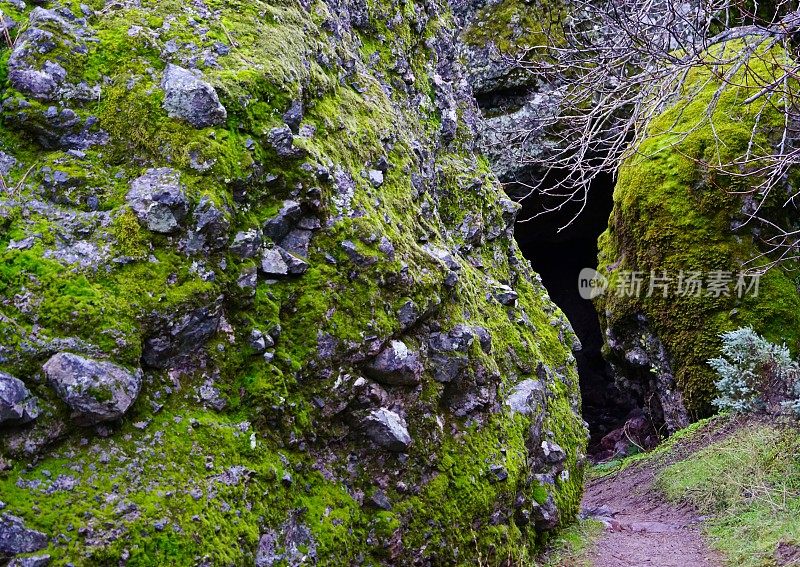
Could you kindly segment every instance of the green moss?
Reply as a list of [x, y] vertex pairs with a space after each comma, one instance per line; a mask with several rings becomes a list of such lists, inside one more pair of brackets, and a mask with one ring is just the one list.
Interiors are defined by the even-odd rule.
[[[459, 228], [465, 221], [486, 229], [504, 226], [500, 189], [485, 160], [474, 156], [466, 125], [448, 148], [440, 148], [439, 120], [430, 74], [434, 42], [453, 26], [446, 10], [433, 17], [410, 2], [403, 5], [404, 22], [393, 23], [397, 8], [389, 1], [371, 1], [364, 29], [334, 39], [329, 20], [339, 17], [318, 1], [309, 12], [290, 2], [210, 0], [208, 18], [176, 1], [150, 1], [101, 12], [90, 20], [97, 39], [79, 65], [86, 80], [102, 82], [102, 96], [75, 109], [81, 117], [96, 116], [110, 143], [87, 150], [83, 156], [43, 150], [23, 132], [0, 126], [0, 140], [27, 168], [35, 163], [67, 173], [75, 186], [46, 188], [38, 167], [17, 192], [21, 200], [0, 227], [0, 297], [35, 297], [35, 310], [16, 299], [0, 303], [0, 342], [3, 368], [13, 369], [43, 395], [48, 387], [36, 383], [48, 346], [31, 353], [24, 341], [78, 338], [95, 356], [133, 367], [139, 365], [143, 341], [156, 329], [222, 297], [223, 316], [217, 336], [192, 350], [191, 360], [167, 372], [147, 371], [140, 398], [127, 416], [101, 439], [68, 423], [64, 439], [33, 464], [24, 456], [0, 477], [1, 499], [33, 528], [68, 536], [50, 544], [54, 564], [117, 564], [125, 555], [129, 565], [250, 563], [260, 535], [295, 520], [309, 529], [320, 563], [387, 564], [412, 561], [413, 554], [468, 564], [479, 558], [530, 560], [542, 538], [535, 525], [500, 517], [522, 493], [530, 504], [554, 499], [566, 524], [578, 509], [585, 442], [570, 340], [556, 311], [509, 239], [501, 234], [470, 243]], [[238, 287], [237, 277], [257, 263], [226, 252], [185, 253], [181, 238], [146, 232], [124, 202], [130, 181], [151, 166], [176, 168], [192, 204], [207, 196], [230, 216], [232, 230], [251, 230], [276, 214], [285, 198], [303, 201], [312, 192], [321, 194], [317, 215], [322, 225], [311, 241], [305, 275], [258, 282], [253, 296]], [[454, 389], [435, 382], [428, 371], [418, 392], [401, 390], [413, 442], [406, 459], [369, 445], [358, 426], [359, 414], [331, 409], [347, 397], [337, 381], [342, 375], [359, 376], [364, 344], [400, 338], [420, 350], [433, 320], [445, 330], [460, 324], [481, 325], [492, 334], [492, 353], [475, 343], [468, 353], [467, 387], [487, 386], [496, 398], [473, 416], [457, 416], [447, 407]], [[198, 64], [229, 112], [226, 125], [199, 130], [165, 115], [161, 87], [163, 43], [170, 40], [200, 53], [221, 41], [231, 49], [213, 65]], [[541, 361], [551, 372], [544, 430], [567, 451], [566, 473], [550, 484], [534, 480], [531, 428], [535, 418], [509, 414], [503, 399], [519, 381], [534, 376]], [[48, 259], [64, 236], [59, 214], [74, 209], [97, 220], [98, 227], [84, 227], [80, 237], [108, 248], [113, 260], [95, 270]], [[302, 158], [279, 158], [267, 139], [294, 100], [303, 100], [305, 124], [316, 132], [294, 138]], [[449, 250], [459, 249], [459, 282], [454, 290], [443, 285], [449, 269], [423, 249], [424, 242]], [[394, 63], [400, 54], [409, 61], [420, 97], [386, 86], [399, 79]], [[198, 389], [211, 379], [227, 406], [218, 412], [202, 410]], [[521, 298], [516, 308], [499, 305], [490, 292], [495, 280], [514, 286]], [[252, 329], [273, 333], [277, 343], [266, 359], [247, 344]], [[426, 318], [409, 331], [400, 324], [397, 311], [410, 300]], [[379, 486], [392, 501], [392, 510], [375, 510], [360, 500]], [[380, 187], [374, 187], [363, 174], [384, 157], [391, 164]], [[61, 474], [77, 480], [73, 490], [39, 490]], [[353, 179], [354, 193], [346, 196], [322, 170]], [[8, 250], [8, 242], [39, 234], [30, 250]], [[230, 484], [216, 476], [238, 465], [248, 473]], [[33, 213], [25, 203], [48, 199], [57, 203], [43, 213]], [[429, 190], [419, 194], [411, 178], [422, 173]], [[488, 471], [496, 463], [509, 472], [501, 482]], [[67, 409], [50, 395], [55, 415]], [[356, 59], [352, 73], [336, 63]], [[87, 201], [97, 196], [97, 216]], [[93, 537], [113, 529], [116, 537]], [[406, 489], [396, 485], [401, 470]]]
[[706, 515], [705, 530], [712, 544], [721, 551], [729, 562], [749, 567], [773, 565], [780, 545], [795, 546], [800, 545], [800, 471], [797, 457], [800, 450], [800, 438], [795, 428], [756, 423], [744, 423], [732, 436], [717, 441], [686, 459], [669, 466], [659, 476], [658, 485], [673, 500], [688, 501]]
[[[680, 101], [664, 112], [652, 125], [650, 133], [632, 157], [622, 167], [614, 194], [614, 208], [607, 231], [600, 237], [599, 269], [610, 271], [612, 291], [617, 288], [621, 271], [636, 271], [660, 274], [665, 270], [675, 281], [681, 272], [699, 271], [706, 275], [717, 270], [739, 275], [743, 263], [759, 255], [759, 249], [749, 227], [732, 232], [731, 224], [741, 217], [742, 200], [732, 191], [745, 189], [742, 179], [730, 177], [699, 164], [733, 161], [746, 151], [754, 121], [760, 114], [758, 145], [767, 145], [777, 114], [768, 110], [761, 115], [761, 103], [742, 104], [758, 87], [756, 81], [740, 76], [744, 86], [723, 88], [717, 107], [710, 119], [706, 113], [719, 85], [697, 70]], [[643, 313], [673, 359], [673, 369], [687, 409], [694, 418], [710, 413], [714, 376], [705, 361], [719, 354], [719, 333], [749, 325], [775, 342], [786, 341], [794, 351], [800, 344], [800, 299], [789, 265], [772, 269], [762, 278], [759, 293], [738, 298], [736, 292], [718, 298], [706, 296], [622, 297], [613, 292], [598, 301], [598, 310], [607, 326], [623, 328], [634, 314]], [[715, 134], [726, 144], [714, 144]], [[759, 180], [750, 178], [749, 186], [755, 186]]]
[[557, 1], [536, 2], [532, 5], [516, 0], [502, 0], [501, 2], [483, 7], [476, 15], [473, 22], [464, 35], [464, 40], [469, 44], [479, 47], [492, 43], [504, 54], [509, 55], [522, 52], [533, 47], [550, 44], [554, 39], [561, 36], [564, 14], [562, 4]]

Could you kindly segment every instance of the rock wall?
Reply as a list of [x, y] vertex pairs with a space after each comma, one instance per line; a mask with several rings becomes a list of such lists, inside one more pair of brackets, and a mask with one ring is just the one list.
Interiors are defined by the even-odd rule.
[[[600, 271], [610, 279], [609, 293], [596, 301], [604, 330], [607, 359], [615, 366], [618, 383], [670, 431], [712, 411], [716, 377], [706, 361], [720, 354], [720, 333], [747, 326], [796, 351], [800, 343], [800, 302], [794, 263], [789, 261], [770, 269], [758, 279], [757, 289], [749, 276], [740, 283], [744, 263], [758, 257], [765, 250], [759, 246], [769, 234], [769, 228], [757, 222], [745, 222], [759, 200], [759, 177], [730, 176], [703, 163], [727, 163], [743, 154], [751, 141], [752, 126], [757, 118], [762, 120], [754, 143], [764, 148], [773, 143], [781, 119], [772, 109], [759, 118], [760, 104], [742, 105], [756, 87], [726, 88], [710, 123], [705, 116], [719, 85], [699, 73], [687, 87], [686, 93], [657, 119], [639, 152], [622, 167], [614, 195], [614, 209], [607, 230], [600, 239]], [[796, 208], [782, 206], [793, 191], [796, 173], [790, 173], [787, 185], [775, 188], [761, 210], [765, 217], [781, 225], [796, 223]], [[617, 293], [621, 282], [633, 271], [644, 281], [641, 294]], [[682, 293], [678, 286], [682, 276], [686, 282], [693, 272], [703, 287], [696, 293], [685, 282]], [[652, 274], [662, 279], [652, 294], [647, 291]], [[755, 72], [770, 73], [757, 62]], [[765, 266], [771, 257], [762, 257], [760, 264]], [[715, 144], [715, 133], [725, 144]], [[665, 295], [662, 286], [665, 282], [670, 291]], [[734, 43], [725, 49], [739, 49]]]
[[0, 557], [27, 553], [63, 564], [97, 565], [451, 564], [528, 560], [546, 533], [574, 515], [580, 498], [585, 437], [569, 326], [513, 243], [512, 232], [517, 206], [504, 196], [485, 159], [475, 153], [476, 105], [456, 51], [453, 15], [444, 2], [159, 2], [26, 3], [4, 0], [0, 6], [9, 41], [0, 48], [0, 174]]

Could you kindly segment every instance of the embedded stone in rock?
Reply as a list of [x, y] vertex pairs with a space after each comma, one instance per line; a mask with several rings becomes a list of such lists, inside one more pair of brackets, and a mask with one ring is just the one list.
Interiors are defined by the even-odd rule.
[[190, 352], [200, 347], [217, 332], [222, 314], [222, 297], [218, 297], [213, 303], [194, 309], [176, 321], [166, 318], [161, 324], [163, 331], [159, 334], [145, 341], [142, 358], [149, 367], [162, 368], [167, 366], [171, 358]]
[[49, 359], [43, 367], [47, 379], [58, 395], [73, 410], [73, 415], [80, 424], [89, 425], [117, 419], [123, 416], [138, 396], [141, 385], [141, 371], [132, 372], [109, 362], [97, 361], [69, 353], [58, 353]]
[[493, 294], [496, 300], [503, 305], [508, 306], [515, 306], [519, 295], [509, 286], [501, 284], [496, 284], [494, 287]]
[[367, 436], [375, 443], [394, 452], [403, 452], [408, 448], [412, 440], [408, 432], [406, 424], [402, 417], [392, 411], [385, 408], [381, 408], [371, 412], [364, 420], [364, 425]]
[[276, 248], [265, 249], [262, 253], [261, 260], [261, 270], [265, 275], [272, 276], [283, 276], [288, 275], [289, 269], [281, 254], [280, 250]]
[[212, 86], [198, 77], [193, 72], [173, 64], [168, 64], [164, 76], [162, 84], [165, 94], [163, 106], [170, 117], [183, 119], [196, 128], [204, 128], [219, 125], [225, 122], [227, 118], [227, 111], [221, 104], [216, 92]]
[[285, 125], [281, 127], [277, 127], [270, 130], [267, 137], [269, 143], [274, 149], [279, 157], [299, 157], [302, 153], [298, 148], [293, 147], [294, 137], [289, 126]]
[[47, 547], [48, 543], [48, 538], [46, 534], [26, 528], [22, 519], [16, 516], [4, 513], [0, 515], [0, 557], [4, 555], [14, 555], [24, 553], [31, 553]]
[[262, 239], [258, 230], [250, 230], [246, 231], [241, 231], [236, 234], [232, 243], [229, 248], [231, 252], [243, 259], [253, 258], [256, 255], [262, 243]]
[[566, 460], [566, 453], [558, 444], [548, 441], [542, 441], [541, 446], [545, 461], [551, 464], [557, 464]]
[[419, 355], [410, 349], [402, 341], [394, 340], [364, 367], [365, 372], [372, 378], [381, 383], [393, 385], [416, 385], [420, 383], [423, 367]]
[[126, 197], [128, 203], [141, 222], [150, 230], [154, 232], [167, 234], [177, 231], [188, 212], [189, 204], [180, 181], [180, 173], [170, 168], [149, 169], [141, 176], [133, 180], [129, 191]]
[[528, 379], [517, 384], [512, 391], [504, 403], [511, 408], [512, 412], [520, 413], [524, 415], [530, 415], [538, 412], [544, 397], [545, 389], [538, 380]]
[[51, 564], [51, 556], [46, 554], [42, 555], [32, 556], [20, 558], [16, 558], [9, 563], [7, 567], [44, 567]]
[[39, 415], [39, 411], [36, 398], [31, 393], [22, 381], [10, 375], [0, 372], [0, 423], [9, 422], [27, 423], [35, 419]]
[[289, 232], [294, 225], [300, 220], [302, 214], [299, 202], [287, 200], [283, 202], [280, 210], [276, 215], [265, 222], [263, 226], [264, 235], [272, 239], [275, 243], [279, 243]]

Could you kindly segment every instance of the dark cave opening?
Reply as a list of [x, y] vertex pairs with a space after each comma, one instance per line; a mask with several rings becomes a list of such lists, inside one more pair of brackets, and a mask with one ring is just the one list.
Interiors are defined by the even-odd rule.
[[[580, 203], [570, 203], [561, 211], [546, 214], [524, 223], [541, 205], [532, 198], [522, 201], [523, 208], [515, 229], [516, 238], [523, 254], [541, 276], [543, 283], [552, 299], [566, 315], [582, 344], [582, 349], [575, 353], [578, 368], [583, 405], [583, 416], [589, 426], [591, 436], [590, 453], [598, 453], [600, 440], [608, 433], [622, 426], [631, 414], [632, 408], [614, 384], [610, 369], [602, 355], [603, 338], [598, 316], [592, 302], [580, 296], [578, 284], [579, 274], [582, 268], [597, 268], [597, 238], [606, 229], [612, 206], [613, 178], [609, 175], [599, 176], [592, 184], [584, 211], [571, 225], [559, 232], [559, 228], [565, 225], [578, 210]], [[510, 194], [515, 195], [514, 183], [505, 187]]]

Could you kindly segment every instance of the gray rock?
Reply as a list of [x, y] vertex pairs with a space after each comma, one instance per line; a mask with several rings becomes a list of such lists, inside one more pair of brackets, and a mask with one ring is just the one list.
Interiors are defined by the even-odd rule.
[[180, 181], [180, 173], [170, 168], [161, 168], [157, 169], [149, 169], [141, 176], [133, 180], [129, 191], [126, 197], [128, 203], [141, 222], [150, 230], [154, 232], [167, 234], [172, 233], [179, 229], [188, 212], [189, 204]]
[[275, 346], [275, 341], [270, 335], [262, 332], [260, 329], [252, 329], [249, 338], [249, 346], [257, 353], [262, 353], [267, 349]]
[[261, 536], [256, 552], [255, 567], [272, 567], [276, 565], [286, 565], [290, 567], [299, 567], [303, 565], [313, 565], [317, 563], [317, 544], [310, 529], [301, 520], [302, 511], [292, 511], [287, 521], [282, 524], [279, 530], [269, 530]]
[[299, 149], [294, 147], [294, 137], [292, 131], [289, 126], [285, 125], [271, 129], [268, 134], [267, 139], [269, 143], [280, 157], [285, 157], [289, 158], [298, 157], [303, 154]]
[[502, 482], [508, 479], [508, 473], [506, 469], [501, 465], [494, 464], [489, 466], [489, 472], [495, 482]]
[[545, 395], [545, 389], [540, 381], [533, 379], [527, 379], [517, 384], [507, 398], [505, 403], [513, 412], [520, 413], [524, 415], [534, 415], [539, 411]]
[[280, 244], [281, 248], [294, 255], [299, 256], [304, 258], [308, 256], [308, 250], [313, 232], [311, 231], [297, 228], [291, 230], [283, 239]]
[[229, 248], [232, 253], [243, 259], [253, 258], [257, 253], [263, 242], [262, 238], [258, 230], [250, 230], [246, 231], [241, 231], [236, 234], [232, 243]]
[[474, 333], [473, 328], [465, 325], [457, 325], [447, 333], [432, 333], [428, 342], [431, 349], [438, 352], [467, 352], [474, 341]]
[[3, 512], [0, 516], [0, 556], [5, 555], [14, 555], [22, 553], [31, 553], [47, 547], [48, 543], [48, 538], [46, 534], [26, 528], [23, 519]]
[[368, 178], [371, 184], [376, 188], [381, 186], [384, 182], [384, 175], [382, 171], [376, 169], [372, 169], [368, 171]]
[[263, 228], [264, 235], [272, 239], [274, 243], [279, 243], [289, 233], [292, 228], [300, 219], [302, 215], [300, 204], [292, 200], [285, 200], [276, 216], [269, 219], [264, 223]]
[[489, 354], [491, 353], [492, 345], [492, 341], [490, 332], [486, 328], [479, 326], [472, 326], [472, 330], [475, 335], [478, 339], [482, 349], [484, 353]]
[[552, 464], [558, 464], [564, 462], [567, 457], [566, 452], [557, 444], [547, 440], [541, 442], [541, 447], [545, 462]]
[[451, 253], [446, 250], [431, 244], [425, 244], [422, 248], [434, 259], [444, 264], [450, 271], [460, 271], [461, 266]]
[[8, 567], [45, 567], [51, 563], [51, 556], [46, 554], [44, 555], [40, 555], [13, 559], [8, 565]]
[[420, 383], [423, 370], [423, 366], [418, 353], [411, 350], [402, 341], [392, 340], [375, 358], [365, 365], [364, 370], [368, 376], [381, 383], [395, 385], [416, 385]]
[[381, 489], [376, 489], [369, 498], [368, 503], [374, 508], [387, 511], [391, 511], [393, 507], [391, 501], [387, 495]]
[[22, 381], [10, 375], [0, 372], [0, 424], [8, 421], [13, 422], [26, 423], [35, 419], [39, 415], [39, 411], [36, 398], [30, 392]]
[[283, 120], [295, 134], [299, 130], [303, 117], [303, 105], [301, 100], [294, 100], [291, 104], [289, 109], [283, 114]]
[[247, 294], [254, 294], [258, 281], [258, 269], [254, 266], [250, 266], [242, 269], [238, 278], [237, 279], [237, 286]]
[[363, 267], [368, 267], [378, 263], [378, 258], [374, 256], [362, 254], [355, 243], [349, 240], [346, 240], [341, 243], [341, 247], [351, 261], [358, 266]]
[[18, 161], [11, 155], [0, 150], [0, 172], [3, 176], [7, 176], [11, 173], [12, 169], [18, 165]]
[[283, 276], [288, 275], [289, 269], [278, 247], [264, 249], [262, 252], [260, 268], [262, 273], [268, 276]]
[[79, 43], [73, 26], [53, 10], [37, 7], [30, 13], [28, 26], [18, 39], [8, 61], [8, 79], [13, 88], [22, 93], [43, 102], [52, 102], [58, 98], [67, 78], [67, 72], [62, 66], [48, 59], [40, 61], [59, 46], [70, 49]]
[[142, 358], [146, 365], [156, 368], [163, 368], [167, 366], [172, 358], [194, 351], [200, 347], [217, 332], [222, 314], [222, 299], [220, 296], [211, 304], [194, 309], [174, 322], [171, 314], [161, 324], [161, 331], [152, 337], [145, 341]]
[[505, 306], [515, 306], [519, 295], [509, 286], [502, 284], [495, 284], [493, 291], [494, 298], [500, 303]]
[[454, 355], [438, 353], [433, 353], [430, 358], [430, 365], [433, 369], [433, 377], [437, 382], [446, 383], [457, 382], [469, 365], [469, 358], [464, 355]]
[[301, 275], [307, 271], [310, 266], [305, 260], [287, 251], [281, 247], [277, 247], [282, 259], [287, 266], [288, 273], [292, 275]]
[[394, 452], [403, 452], [408, 448], [412, 440], [409, 434], [406, 423], [399, 415], [392, 411], [385, 408], [381, 408], [371, 412], [364, 420], [364, 426], [366, 434], [373, 442]]
[[42, 368], [50, 384], [59, 396], [72, 410], [77, 422], [84, 426], [117, 419], [123, 416], [138, 396], [142, 380], [142, 371], [132, 372], [108, 362], [92, 360], [70, 353], [58, 353], [50, 358]]
[[230, 222], [224, 212], [219, 209], [209, 198], [204, 196], [200, 201], [195, 209], [193, 214], [196, 233], [202, 236], [203, 244], [212, 250], [218, 250], [224, 247], [227, 243], [230, 226]]
[[420, 316], [419, 309], [415, 302], [412, 300], [407, 300], [397, 312], [399, 322], [400, 322], [404, 329], [408, 329], [417, 322]]
[[227, 119], [227, 112], [220, 102], [216, 92], [212, 86], [187, 69], [168, 63], [162, 83], [165, 94], [163, 106], [170, 117], [183, 119], [196, 128], [204, 128], [223, 124]]

